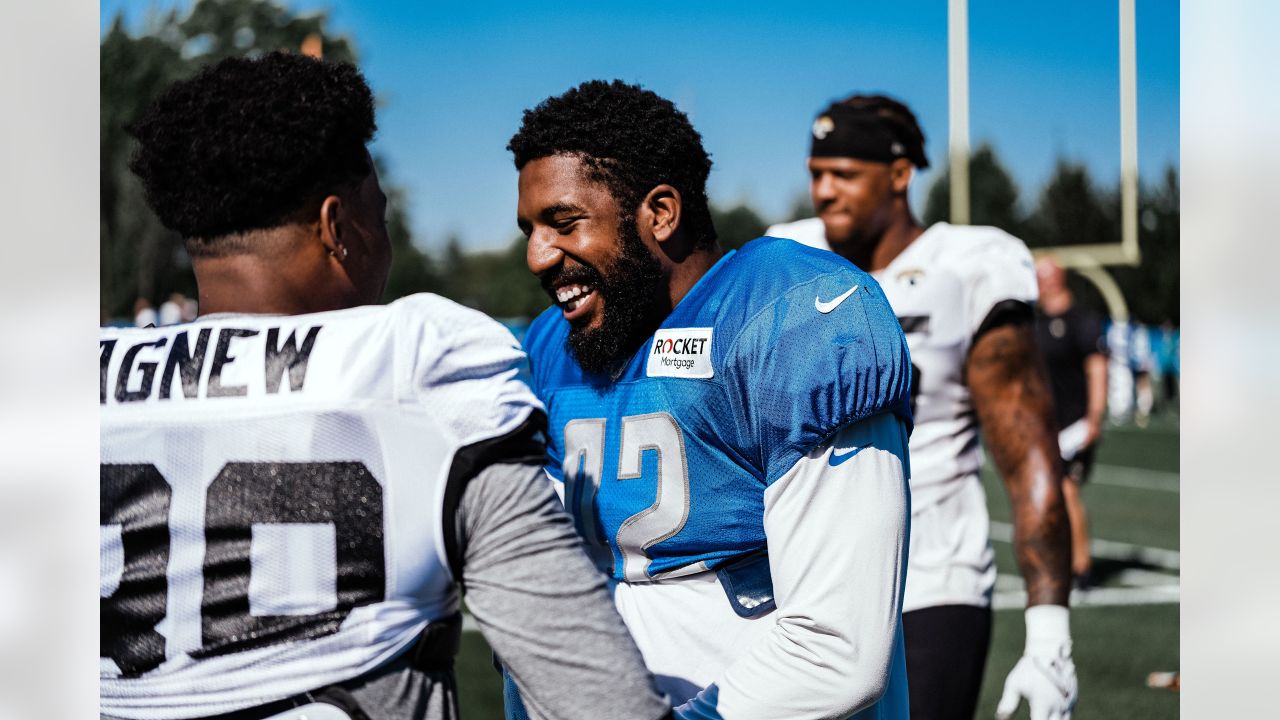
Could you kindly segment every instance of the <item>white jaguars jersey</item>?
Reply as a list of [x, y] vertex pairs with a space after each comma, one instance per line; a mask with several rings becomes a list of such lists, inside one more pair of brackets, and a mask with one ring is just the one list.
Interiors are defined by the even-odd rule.
[[[1035, 302], [1039, 296], [1030, 252], [1020, 240], [997, 228], [936, 223], [926, 230], [885, 268], [873, 274], [882, 287], [906, 334], [913, 365], [913, 406], [915, 426], [909, 442], [913, 509], [919, 510], [958, 490], [953, 482], [976, 474], [981, 464], [977, 419], [964, 378], [964, 367], [973, 337], [991, 310], [1003, 300]], [[790, 238], [810, 246], [829, 250], [822, 221], [816, 218], [771, 227], [766, 234]]]
[[101, 712], [141, 720], [208, 716], [267, 703], [361, 674], [399, 653], [430, 621], [453, 614], [458, 605], [443, 517], [451, 465], [460, 448], [516, 431], [540, 405], [515, 376], [522, 355], [511, 333], [481, 314], [432, 295], [415, 295], [384, 306], [293, 316], [232, 315], [205, 317], [189, 325], [101, 331]]

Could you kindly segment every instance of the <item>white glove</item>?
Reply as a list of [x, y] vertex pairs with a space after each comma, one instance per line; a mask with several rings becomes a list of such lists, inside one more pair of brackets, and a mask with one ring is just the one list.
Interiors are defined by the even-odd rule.
[[1038, 605], [1026, 609], [1026, 641], [1024, 654], [1006, 678], [1003, 693], [996, 709], [996, 720], [1009, 720], [1017, 709], [1023, 696], [1027, 699], [1032, 720], [1070, 720], [1078, 695], [1076, 672], [1071, 656], [1068, 608], [1055, 605]]

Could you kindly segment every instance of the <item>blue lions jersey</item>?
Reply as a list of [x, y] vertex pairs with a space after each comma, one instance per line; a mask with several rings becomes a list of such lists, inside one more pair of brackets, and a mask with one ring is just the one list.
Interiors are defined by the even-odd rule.
[[900, 325], [875, 279], [840, 257], [787, 240], [764, 237], [722, 257], [689, 292], [616, 377], [584, 373], [565, 346], [570, 326], [554, 305], [533, 322], [525, 339], [535, 392], [548, 408], [549, 428], [547, 473], [563, 484], [565, 504], [598, 561], [617, 581], [637, 582], [700, 572], [765, 548], [764, 491], [809, 452], [847, 425], [880, 412], [895, 412], [909, 423], [910, 358]]

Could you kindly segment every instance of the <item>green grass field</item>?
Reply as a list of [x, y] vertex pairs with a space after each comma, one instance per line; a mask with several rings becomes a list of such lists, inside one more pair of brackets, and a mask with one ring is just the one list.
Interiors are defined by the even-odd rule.
[[[1073, 597], [1072, 629], [1081, 697], [1074, 716], [1077, 720], [1171, 718], [1179, 717], [1178, 693], [1145, 687], [1148, 672], [1179, 669], [1179, 607], [1176, 596], [1179, 539], [1178, 430], [1175, 418], [1159, 417], [1145, 431], [1130, 427], [1108, 429], [1098, 452], [1097, 464], [1084, 493], [1091, 521], [1091, 537], [1105, 541], [1095, 548], [1095, 570], [1100, 589]], [[1012, 605], [996, 612], [992, 645], [977, 718], [992, 718], [1005, 675], [1020, 656], [1024, 630], [1018, 590], [1021, 586], [1010, 543], [997, 539], [994, 543], [1000, 577], [997, 586], [997, 606]], [[478, 633], [465, 634], [458, 669], [462, 709], [466, 719], [483, 720], [502, 717], [500, 680], [492, 665], [489, 650]], [[989, 465], [984, 474], [994, 538], [999, 538], [1010, 517], [1007, 497]], [[1030, 717], [1024, 704], [1017, 717]]]

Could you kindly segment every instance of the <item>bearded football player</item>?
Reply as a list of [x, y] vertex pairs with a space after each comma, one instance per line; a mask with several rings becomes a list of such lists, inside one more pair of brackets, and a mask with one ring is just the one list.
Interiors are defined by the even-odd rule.
[[481, 314], [425, 293], [378, 307], [391, 261], [382, 189], [366, 146], [375, 130], [372, 94], [356, 68], [278, 52], [254, 60], [228, 59], [168, 89], [131, 128], [139, 147], [132, 164], [160, 221], [184, 237], [199, 287], [201, 316], [191, 324], [101, 333], [101, 713], [114, 719], [393, 720], [458, 717], [452, 660], [460, 639], [459, 586], [465, 583], [469, 610], [532, 704], [557, 717], [655, 719], [670, 713], [561, 506], [541, 475], [545, 413], [516, 375], [522, 356], [511, 334]]
[[910, 441], [912, 508], [909, 569], [903, 611], [912, 718], [925, 720], [973, 718], [991, 634], [991, 597], [996, 575], [980, 469], [979, 429], [1005, 483], [1014, 513], [1014, 548], [1028, 594], [1025, 653], [1007, 678], [996, 715], [1009, 717], [1023, 696], [1029, 701], [1033, 718], [1068, 718], [1077, 696], [1067, 609], [1070, 584], [1070, 532], [1063, 499], [1052, 399], [1035, 343], [1036, 280], [1030, 254], [1022, 241], [996, 228], [936, 224], [925, 230], [917, 222], [908, 203], [908, 188], [916, 171], [927, 167], [923, 134], [909, 108], [885, 96], [852, 96], [825, 109], [812, 125], [811, 194], [819, 217], [770, 228], [767, 234], [834, 251], [877, 278], [902, 324], [914, 362], [912, 395], [915, 429]]
[[910, 367], [906, 342], [877, 282], [842, 259], [783, 240], [763, 238], [727, 254], [717, 244], [704, 186], [712, 163], [685, 114], [654, 93], [622, 82], [591, 81], [529, 109], [510, 145], [519, 174], [518, 224], [528, 239], [527, 263], [554, 301], [526, 334], [534, 390], [550, 413], [547, 471], [613, 588], [615, 603], [680, 718], [907, 718], [905, 668], [899, 610], [905, 569], [909, 498], [906, 484]]

